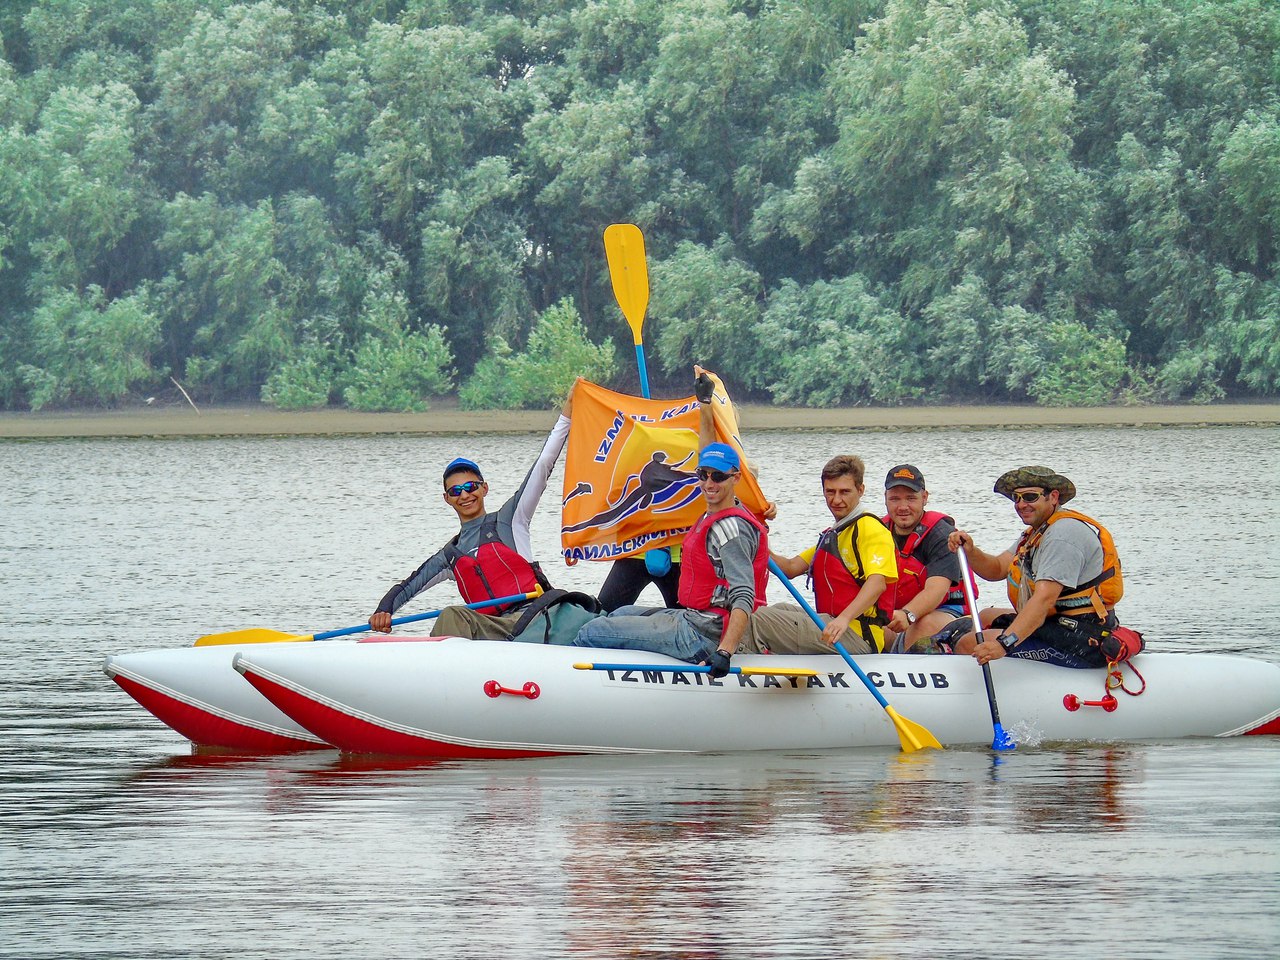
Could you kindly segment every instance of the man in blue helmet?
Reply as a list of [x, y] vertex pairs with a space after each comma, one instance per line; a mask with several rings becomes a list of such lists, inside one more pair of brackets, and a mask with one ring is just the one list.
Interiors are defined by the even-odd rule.
[[710, 665], [713, 678], [728, 674], [730, 660], [745, 632], [750, 614], [765, 603], [769, 558], [767, 528], [736, 500], [735, 493], [742, 462], [734, 447], [715, 441], [704, 446], [699, 453], [697, 475], [708, 509], [683, 540], [678, 599], [684, 609], [623, 606], [608, 616], [591, 620], [581, 628], [574, 643], [579, 646], [646, 650], [665, 654], [693, 663]]
[[[570, 425], [572, 390], [536, 461], [517, 490], [495, 513], [486, 512], [485, 501], [489, 488], [476, 461], [459, 456], [446, 465], [443, 474], [443, 497], [460, 521], [460, 532], [408, 576], [387, 592], [368, 621], [372, 630], [390, 633], [392, 614], [419, 593], [447, 579], [454, 579], [466, 604], [550, 588], [533, 556], [530, 533], [531, 518], [567, 439]], [[462, 606], [447, 606], [440, 615], [434, 631], [439, 635], [491, 639], [510, 639], [525, 601], [475, 611]]]

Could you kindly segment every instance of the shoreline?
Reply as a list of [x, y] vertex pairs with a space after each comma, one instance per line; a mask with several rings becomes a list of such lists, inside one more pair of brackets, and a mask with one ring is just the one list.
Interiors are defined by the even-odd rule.
[[[555, 420], [553, 411], [461, 411], [452, 403], [438, 403], [424, 413], [364, 413], [338, 409], [286, 412], [259, 404], [228, 405], [195, 410], [185, 406], [140, 406], [122, 410], [0, 413], [0, 439], [229, 437], [236, 436], [439, 435], [545, 432]], [[1060, 408], [1002, 405], [997, 406], [869, 407], [818, 409], [742, 404], [737, 407], [743, 430], [921, 430], [962, 428], [1131, 426], [1140, 427], [1179, 426], [1280, 425], [1280, 403], [1234, 403], [1226, 404]]]

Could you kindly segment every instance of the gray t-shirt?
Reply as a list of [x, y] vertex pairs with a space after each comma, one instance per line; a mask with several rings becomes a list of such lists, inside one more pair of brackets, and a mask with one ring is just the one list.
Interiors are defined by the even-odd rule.
[[[1030, 582], [1052, 581], [1063, 585], [1063, 593], [1071, 592], [1080, 585], [1101, 575], [1103, 568], [1103, 551], [1099, 535], [1091, 525], [1072, 518], [1065, 518], [1050, 525], [1040, 540], [1023, 560], [1023, 574], [1019, 610], [1030, 597]], [[1083, 607], [1090, 606], [1089, 600], [1083, 598], [1075, 603]], [[1010, 551], [1016, 553], [1019, 542], [1015, 542]]]

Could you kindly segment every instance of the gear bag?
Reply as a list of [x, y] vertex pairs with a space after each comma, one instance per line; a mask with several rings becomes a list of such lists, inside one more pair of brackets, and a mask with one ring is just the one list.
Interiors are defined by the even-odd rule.
[[1117, 625], [1108, 632], [1098, 643], [1099, 648], [1106, 658], [1109, 664], [1113, 664], [1125, 662], [1145, 649], [1145, 643], [1142, 633], [1127, 627]]
[[587, 594], [554, 588], [546, 591], [531, 601], [522, 609], [520, 617], [512, 629], [512, 641], [518, 642], [563, 645], [572, 644], [582, 626], [603, 613], [596, 598]]

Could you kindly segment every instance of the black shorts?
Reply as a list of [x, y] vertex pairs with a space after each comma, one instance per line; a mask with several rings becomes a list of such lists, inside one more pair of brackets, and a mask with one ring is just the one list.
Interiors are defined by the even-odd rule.
[[[1072, 668], [1092, 668], [1105, 667], [1107, 662], [1099, 644], [1119, 622], [1112, 611], [1103, 620], [1090, 610], [1075, 616], [1053, 615], [1028, 637], [1024, 639], [1007, 655], [1020, 658], [1038, 660]], [[1005, 615], [992, 622], [992, 626], [1005, 628], [1013, 621], [1013, 615]]]

